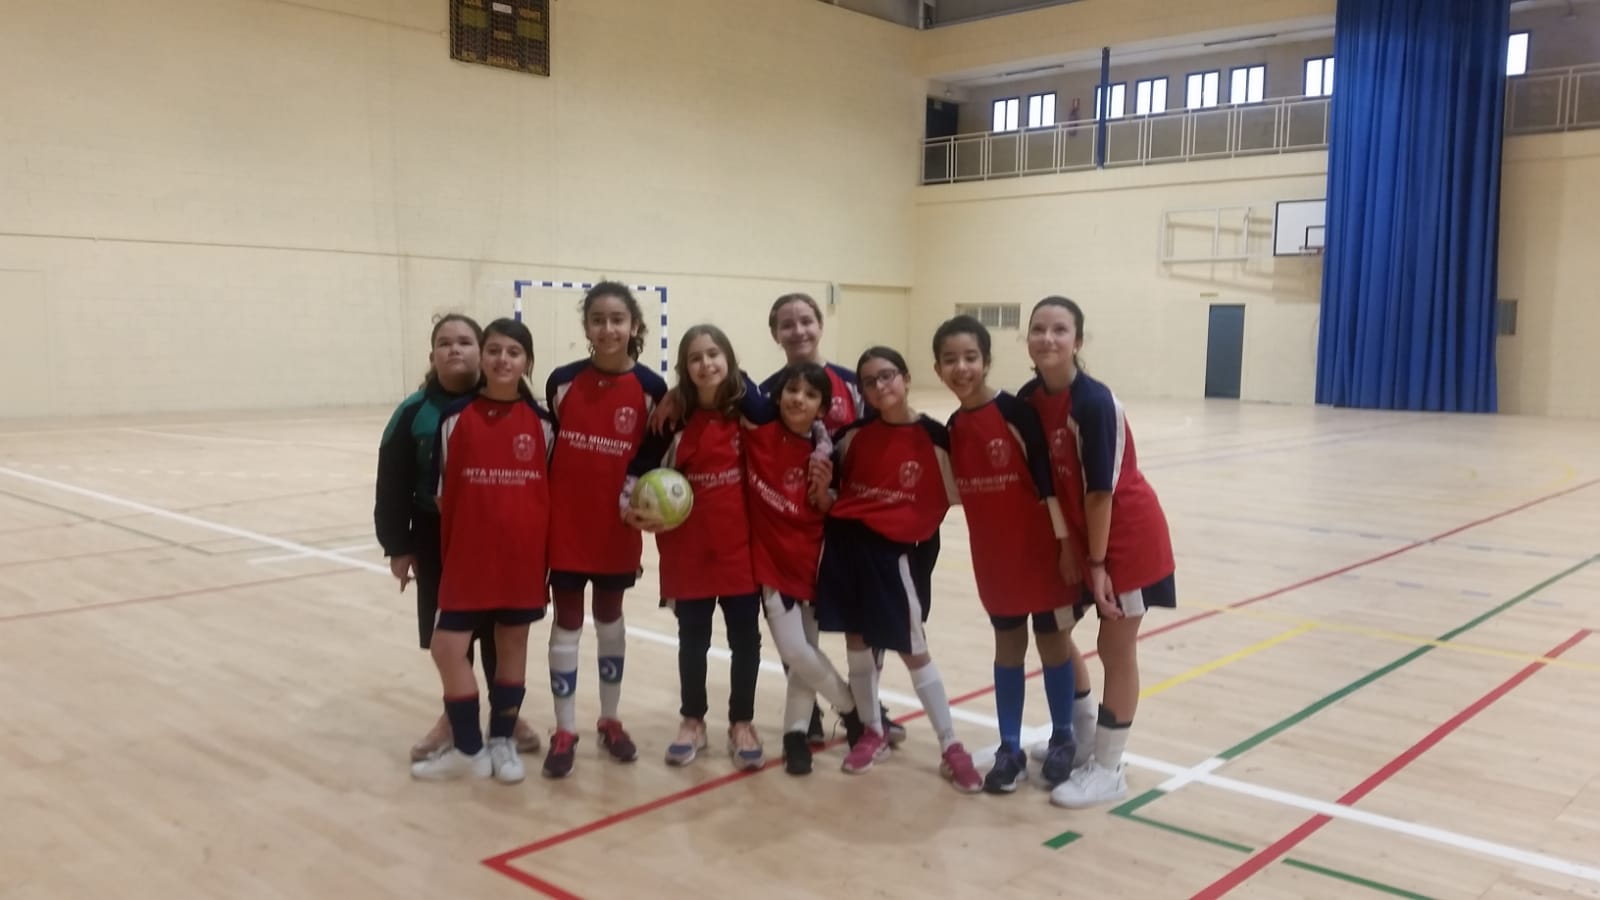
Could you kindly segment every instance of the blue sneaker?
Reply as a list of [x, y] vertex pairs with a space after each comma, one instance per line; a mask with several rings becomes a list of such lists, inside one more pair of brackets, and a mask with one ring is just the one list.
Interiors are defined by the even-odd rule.
[[1001, 794], [1014, 792], [1019, 784], [1027, 779], [1027, 755], [1021, 749], [1003, 744], [996, 752], [993, 766], [983, 780], [983, 790], [988, 793]]
[[1042, 779], [1052, 788], [1068, 780], [1073, 770], [1077, 748], [1072, 732], [1062, 734], [1054, 734], [1050, 739], [1041, 770]]

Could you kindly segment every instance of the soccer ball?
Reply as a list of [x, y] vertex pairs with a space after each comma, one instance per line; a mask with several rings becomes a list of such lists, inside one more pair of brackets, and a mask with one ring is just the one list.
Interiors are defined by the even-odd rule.
[[631, 505], [643, 516], [663, 525], [662, 531], [671, 530], [682, 524], [689, 516], [693, 508], [694, 496], [688, 480], [678, 471], [668, 468], [657, 468], [640, 477], [631, 495]]

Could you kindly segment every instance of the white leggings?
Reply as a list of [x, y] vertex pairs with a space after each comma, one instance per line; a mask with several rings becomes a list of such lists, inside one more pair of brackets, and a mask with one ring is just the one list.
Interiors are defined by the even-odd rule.
[[783, 598], [775, 589], [762, 587], [762, 602], [769, 628], [782, 660], [789, 669], [784, 720], [785, 731], [807, 731], [816, 695], [820, 694], [840, 712], [848, 712], [856, 707], [849, 686], [818, 648], [819, 629], [811, 603], [794, 602], [787, 610]]

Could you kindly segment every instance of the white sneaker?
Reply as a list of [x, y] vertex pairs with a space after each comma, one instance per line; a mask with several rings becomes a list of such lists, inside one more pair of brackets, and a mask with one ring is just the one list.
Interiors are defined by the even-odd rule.
[[1093, 738], [1093, 734], [1091, 731], [1089, 740], [1076, 746], [1073, 763], [1073, 768], [1077, 769], [1081, 768], [1089, 763], [1093, 757], [1095, 742]]
[[518, 746], [513, 738], [489, 738], [487, 749], [492, 766], [493, 778], [502, 784], [514, 784], [523, 781], [525, 777], [525, 768], [518, 754]]
[[414, 763], [412, 767], [412, 778], [428, 781], [440, 781], [464, 778], [489, 778], [493, 773], [493, 765], [487, 749], [469, 756], [453, 746], [433, 758]]
[[1067, 780], [1053, 789], [1051, 793], [1051, 804], [1072, 809], [1086, 808], [1120, 800], [1127, 796], [1127, 786], [1122, 765], [1115, 769], [1108, 769], [1096, 761], [1092, 761], [1082, 767], [1075, 769]]

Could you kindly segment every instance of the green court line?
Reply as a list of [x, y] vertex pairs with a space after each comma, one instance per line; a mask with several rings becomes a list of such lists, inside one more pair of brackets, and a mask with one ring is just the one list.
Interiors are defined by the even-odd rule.
[[[1438, 648], [1436, 644], [1422, 646], [1318, 700], [1288, 717], [1218, 754], [1219, 758], [1231, 760], [1312, 716], [1342, 699]], [[1139, 810], [1165, 795], [1164, 791], [1152, 789], [1110, 810], [1112, 814], [1153, 827], [1242, 853], [1254, 852], [1252, 848], [1199, 832], [1155, 820], [1138, 814]], [[1524, 602], [1533, 596], [1600, 560], [1598, 553], [1554, 575], [1461, 625], [1434, 639], [1439, 642], [1447, 642]], [[1293, 859], [1283, 859], [1281, 863], [1388, 894], [1413, 900], [1431, 900], [1426, 896], [1336, 870]], [[1068, 832], [1045, 843], [1049, 846], [1056, 842], [1076, 833]]]
[[1282, 864], [1298, 868], [1380, 892], [1412, 900], [1434, 900], [1428, 896], [1352, 875], [1352, 874], [1290, 858], [1282, 860]]
[[[1286, 857], [1281, 863], [1375, 891], [1410, 900], [1433, 900], [1433, 898], [1346, 872]], [[1248, 855], [1255, 852], [1255, 848], [1129, 812], [1119, 812], [1120, 807], [1112, 812], [1132, 821]]]
[[[1219, 758], [1231, 760], [1261, 744], [1379, 679], [1437, 649], [1437, 645], [1424, 645], [1324, 697], [1273, 725], [1218, 754]], [[1440, 642], [1447, 642], [1521, 603], [1550, 586], [1572, 575], [1600, 559], [1597, 554], [1543, 581], [1458, 627], [1434, 639]]]
[[1067, 831], [1045, 842], [1044, 846], [1054, 849], [1059, 849], [1068, 845], [1081, 838], [1081, 834], [1071, 831]]

